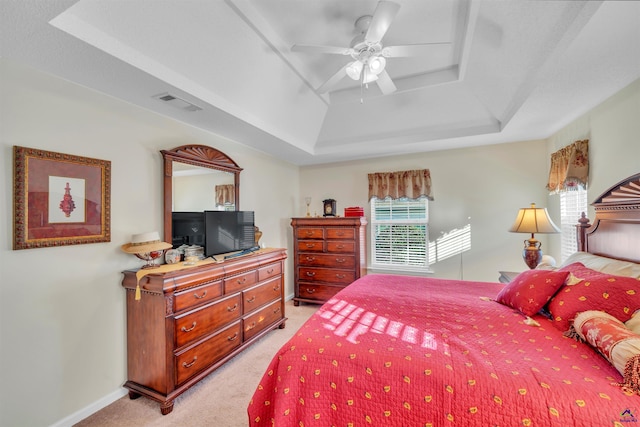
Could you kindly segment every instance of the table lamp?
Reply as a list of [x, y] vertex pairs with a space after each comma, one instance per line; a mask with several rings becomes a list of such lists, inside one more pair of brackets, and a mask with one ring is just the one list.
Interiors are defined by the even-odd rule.
[[524, 241], [523, 259], [530, 269], [534, 269], [541, 261], [543, 256], [541, 248], [541, 243], [535, 239], [534, 233], [545, 233], [543, 234], [557, 233], [561, 231], [553, 222], [550, 218], [546, 208], [537, 208], [533, 202], [529, 208], [521, 208], [514, 223], [509, 230], [510, 232], [527, 233], [531, 233], [531, 238]]

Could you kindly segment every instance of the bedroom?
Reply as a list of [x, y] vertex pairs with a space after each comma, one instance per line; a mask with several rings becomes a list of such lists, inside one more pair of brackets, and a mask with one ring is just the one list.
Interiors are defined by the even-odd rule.
[[[2, 61], [2, 208], [4, 224], [1, 230], [2, 242], [2, 359], [7, 367], [18, 353], [29, 370], [2, 370], [3, 398], [0, 413], [10, 424], [21, 420], [30, 425], [51, 425], [102, 400], [115, 399], [126, 376], [124, 309], [121, 270], [138, 266], [138, 262], [118, 249], [133, 233], [162, 228], [161, 156], [158, 151], [191, 142], [213, 146], [228, 154], [243, 168], [241, 206], [254, 210], [267, 246], [291, 248], [290, 217], [304, 215], [304, 196], [311, 195], [314, 211], [321, 208], [320, 201], [329, 196], [338, 201], [338, 210], [355, 205], [366, 206], [366, 173], [383, 170], [401, 170], [426, 166], [432, 173], [435, 199], [431, 211], [434, 234], [464, 225], [470, 216], [474, 229], [473, 248], [465, 257], [462, 272], [459, 259], [450, 259], [433, 266], [438, 277], [497, 280], [497, 270], [521, 270], [523, 266], [519, 253], [523, 237], [506, 232], [517, 210], [533, 201], [548, 208], [554, 219], [558, 217], [557, 199], [544, 191], [550, 153], [575, 140], [590, 136], [591, 148], [590, 200], [614, 183], [638, 171], [640, 82], [630, 82], [622, 90], [542, 139], [395, 156], [322, 165], [297, 166], [232, 141], [44, 73], [5, 57]], [[12, 252], [12, 177], [11, 146], [18, 145], [111, 160], [113, 165], [112, 200], [112, 235], [110, 243]], [[554, 235], [544, 240], [546, 252], [557, 255], [559, 243]], [[287, 295], [292, 294], [291, 262], [287, 260]]]

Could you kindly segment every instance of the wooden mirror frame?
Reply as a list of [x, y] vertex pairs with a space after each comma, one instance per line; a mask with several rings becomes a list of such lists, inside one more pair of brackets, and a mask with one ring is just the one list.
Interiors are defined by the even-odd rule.
[[240, 173], [242, 170], [231, 158], [222, 152], [211, 147], [203, 145], [184, 145], [168, 150], [161, 150], [164, 161], [163, 175], [164, 195], [164, 240], [170, 244], [172, 241], [172, 234], [173, 178], [173, 161], [205, 168], [214, 169], [234, 174], [235, 198], [235, 210], [239, 210], [239, 199]]

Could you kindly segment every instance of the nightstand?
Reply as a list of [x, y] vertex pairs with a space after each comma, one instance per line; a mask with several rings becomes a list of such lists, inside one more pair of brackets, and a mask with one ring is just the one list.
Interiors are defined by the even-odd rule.
[[500, 275], [499, 280], [499, 282], [504, 283], [509, 283], [521, 272], [503, 271], [499, 271]]

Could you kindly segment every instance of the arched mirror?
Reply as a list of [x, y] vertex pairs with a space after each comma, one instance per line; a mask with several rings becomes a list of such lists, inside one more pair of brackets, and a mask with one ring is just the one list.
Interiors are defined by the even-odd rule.
[[200, 145], [185, 145], [169, 150], [161, 150], [164, 161], [164, 238], [166, 242], [172, 243], [173, 229], [173, 212], [201, 212], [207, 210], [239, 210], [239, 199], [240, 173], [242, 169], [229, 157], [220, 151], [208, 146]]

